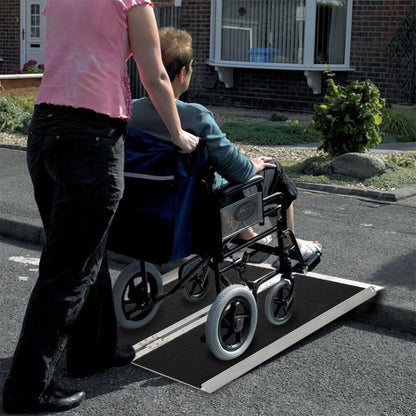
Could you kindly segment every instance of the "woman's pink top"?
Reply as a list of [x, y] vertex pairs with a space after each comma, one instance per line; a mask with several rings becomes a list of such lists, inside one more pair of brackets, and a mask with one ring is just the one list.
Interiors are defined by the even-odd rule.
[[43, 12], [46, 16], [45, 71], [36, 101], [37, 104], [44, 103], [90, 109], [115, 118], [129, 118], [131, 109], [131, 97], [126, 62], [131, 55], [127, 23], [127, 12], [132, 6], [147, 4], [152, 5], [151, 0], [49, 0]]

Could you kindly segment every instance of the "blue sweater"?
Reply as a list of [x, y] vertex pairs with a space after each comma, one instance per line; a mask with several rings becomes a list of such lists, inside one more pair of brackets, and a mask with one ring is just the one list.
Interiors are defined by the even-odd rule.
[[[191, 103], [187, 103], [177, 100], [177, 107], [183, 129], [199, 137], [206, 143], [210, 159], [217, 173], [214, 187], [217, 188], [224, 186], [228, 183], [240, 183], [245, 182], [255, 174], [256, 170], [255, 165], [248, 159], [228, 140], [215, 121], [212, 113], [202, 105]], [[132, 116], [128, 123], [128, 128], [139, 130], [154, 136], [162, 140], [171, 141], [169, 133], [149, 98], [146, 97], [133, 101]]]

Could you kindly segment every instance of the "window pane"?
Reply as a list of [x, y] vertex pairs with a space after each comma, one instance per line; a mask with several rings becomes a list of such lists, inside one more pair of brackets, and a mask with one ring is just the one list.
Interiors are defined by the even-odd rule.
[[303, 63], [303, 38], [305, 18], [305, 0], [223, 0], [221, 39], [221, 60], [257, 62]]
[[344, 64], [345, 56], [346, 25], [347, 17], [347, 0], [317, 0], [315, 44], [314, 64]]
[[32, 38], [36, 38], [40, 37], [40, 5], [38, 4], [32, 4], [30, 9], [31, 11], [31, 21], [30, 19], [31, 25], [31, 36]]

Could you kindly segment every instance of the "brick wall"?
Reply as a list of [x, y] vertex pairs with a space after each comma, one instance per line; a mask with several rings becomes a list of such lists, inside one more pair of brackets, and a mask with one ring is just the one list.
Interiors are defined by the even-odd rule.
[[398, 72], [394, 67], [389, 50], [389, 46], [397, 31], [401, 22], [414, 4], [414, 0], [354, 0], [351, 51], [351, 66], [357, 70], [351, 74], [348, 79], [370, 79], [377, 85], [388, 104], [406, 101], [406, 92], [402, 88], [402, 80], [397, 76]]
[[[182, 0], [181, 26], [192, 34], [194, 41], [195, 57], [201, 64], [196, 69], [187, 99], [198, 101], [206, 105], [213, 104], [247, 107], [258, 107], [277, 110], [302, 111], [312, 111], [314, 104], [322, 101], [323, 95], [314, 95], [311, 89], [307, 87], [306, 79], [302, 71], [263, 70], [253, 69], [234, 69], [234, 87], [227, 89], [219, 80], [216, 72], [213, 67], [203, 64], [209, 57], [210, 0]], [[414, 0], [353, 0], [353, 21], [351, 47], [351, 67], [356, 68], [354, 72], [340, 72], [336, 74], [336, 82], [343, 83], [358, 79], [370, 79], [380, 88], [382, 96], [391, 104], [404, 101], [404, 97], [400, 90], [400, 83], [389, 63], [387, 49], [389, 44], [397, 29], [399, 23], [411, 8]], [[323, 81], [323, 91], [326, 86]]]
[[16, 0], [0, 0], [0, 56], [3, 60], [3, 64], [0, 63], [0, 73], [15, 73], [20, 64], [20, 1]]
[[[307, 86], [303, 71], [262, 70], [254, 69], [234, 69], [234, 88], [227, 89], [218, 79], [217, 73], [214, 68], [203, 63], [209, 58], [211, 0], [182, 0], [181, 17], [181, 27], [189, 31], [193, 37], [195, 57], [199, 64], [195, 71], [190, 90], [186, 99], [197, 101], [207, 105], [212, 104], [247, 107], [257, 107], [278, 110], [311, 111], [314, 104], [322, 101], [323, 95], [314, 95]], [[371, 79], [380, 89], [383, 97], [391, 104], [405, 101], [400, 80], [389, 58], [388, 48], [400, 22], [410, 9], [415, 0], [353, 0], [353, 20], [351, 46], [351, 67], [356, 69], [352, 73], [336, 73], [336, 80], [341, 83], [355, 79]], [[16, 0], [0, 0], [0, 56], [5, 61], [0, 67], [0, 73], [13, 73], [19, 67], [20, 53], [20, 2]], [[155, 6], [160, 7], [173, 4], [174, 0], [154, 0]]]

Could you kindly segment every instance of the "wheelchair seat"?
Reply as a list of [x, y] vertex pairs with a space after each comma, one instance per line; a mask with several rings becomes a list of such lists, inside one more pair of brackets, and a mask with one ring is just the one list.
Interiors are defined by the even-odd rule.
[[195, 208], [195, 191], [197, 182], [201, 179], [208, 167], [208, 153], [202, 142], [195, 151], [189, 154], [180, 153], [174, 144], [159, 139], [146, 133], [130, 130], [125, 143], [125, 186], [124, 193], [110, 230], [108, 242], [108, 248], [115, 252], [136, 258], [141, 258], [154, 263], [159, 264], [185, 257], [192, 253], [192, 226]]
[[[125, 187], [123, 196], [111, 227], [108, 242], [108, 249], [121, 254], [159, 264], [184, 258], [192, 254], [221, 257], [224, 245], [242, 231], [264, 221], [262, 176], [256, 175], [245, 183], [229, 185], [218, 190], [213, 189], [213, 169], [210, 164], [206, 147], [203, 142], [190, 154], [179, 153], [173, 144], [136, 130], [130, 130], [125, 145]], [[251, 189], [249, 195], [244, 195], [245, 189]]]

